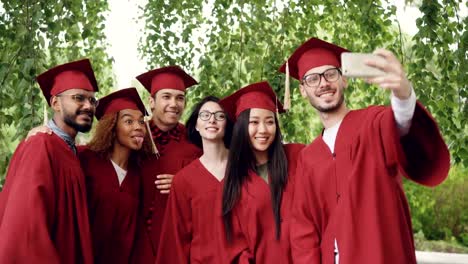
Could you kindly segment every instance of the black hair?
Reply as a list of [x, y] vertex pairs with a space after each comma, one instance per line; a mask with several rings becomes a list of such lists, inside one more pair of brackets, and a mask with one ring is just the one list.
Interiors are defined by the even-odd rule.
[[[222, 212], [225, 229], [225, 233], [228, 241], [232, 241], [232, 211], [240, 197], [242, 185], [247, 178], [250, 170], [256, 172], [256, 159], [250, 139], [248, 130], [250, 115], [250, 108], [240, 114], [233, 128], [233, 135], [227, 163], [223, 193], [222, 208]], [[276, 133], [273, 141], [268, 150], [268, 170], [270, 177], [269, 183], [271, 195], [272, 207], [276, 230], [276, 238], [279, 239], [280, 235], [280, 230], [281, 216], [280, 212], [282, 196], [285, 185], [286, 186], [288, 174], [288, 164], [282, 141], [282, 137], [277, 118], [275, 117]]]
[[[194, 106], [190, 115], [186, 123], [186, 127], [187, 135], [189, 141], [200, 148], [203, 148], [202, 144], [202, 140], [200, 135], [196, 128], [198, 117], [200, 110], [204, 104], [208, 102], [212, 102], [219, 103], [220, 99], [214, 96], [206, 96], [199, 102]], [[233, 122], [226, 113], [226, 123], [225, 132], [223, 140], [226, 148], [229, 148], [230, 146], [232, 136]]]

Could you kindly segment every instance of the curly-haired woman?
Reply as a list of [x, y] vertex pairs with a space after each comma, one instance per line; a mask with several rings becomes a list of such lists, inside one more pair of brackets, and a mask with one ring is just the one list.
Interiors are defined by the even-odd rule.
[[79, 149], [79, 156], [86, 179], [88, 196], [88, 204], [94, 259], [96, 263], [128, 263], [134, 240], [141, 189], [139, 162], [151, 153], [151, 143], [145, 127], [144, 120], [145, 108], [135, 88], [129, 88], [116, 91], [99, 100], [99, 104], [96, 110], [96, 116], [98, 120], [94, 135], [86, 147]]

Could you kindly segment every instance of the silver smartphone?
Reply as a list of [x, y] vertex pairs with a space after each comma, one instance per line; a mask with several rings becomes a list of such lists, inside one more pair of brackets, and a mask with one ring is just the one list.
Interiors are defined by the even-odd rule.
[[386, 73], [377, 68], [366, 65], [365, 62], [370, 60], [377, 61], [383, 61], [384, 59], [378, 55], [367, 53], [355, 53], [345, 52], [341, 54], [342, 72], [343, 76], [350, 77], [374, 77], [384, 75]]

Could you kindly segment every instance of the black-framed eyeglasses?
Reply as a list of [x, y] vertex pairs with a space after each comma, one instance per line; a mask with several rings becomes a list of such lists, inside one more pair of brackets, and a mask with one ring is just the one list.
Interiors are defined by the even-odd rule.
[[206, 111], [203, 111], [199, 112], [198, 116], [202, 121], [206, 121], [210, 120], [211, 116], [213, 115], [216, 121], [222, 121], [226, 119], [226, 115], [225, 112], [221, 111], [213, 112]]
[[88, 101], [92, 106], [97, 107], [99, 103], [98, 99], [94, 97], [88, 97], [82, 94], [60, 94], [55, 96], [59, 97], [64, 96], [69, 96], [78, 104], [83, 105], [85, 102], [85, 100], [89, 100]]
[[314, 73], [307, 75], [303, 77], [302, 82], [303, 83], [310, 87], [315, 87], [319, 86], [322, 78], [321, 77], [323, 76], [327, 82], [335, 82], [340, 78], [341, 74], [341, 73], [340, 69], [336, 68], [330, 68], [321, 73]]

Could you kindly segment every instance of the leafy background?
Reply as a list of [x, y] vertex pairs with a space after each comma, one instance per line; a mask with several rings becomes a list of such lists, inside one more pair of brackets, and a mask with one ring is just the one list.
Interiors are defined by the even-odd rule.
[[[396, 8], [391, 1], [342, 0], [296, 0], [292, 1], [266, 0], [235, 1], [231, 0], [156, 0], [141, 6], [142, 14], [138, 19], [144, 21], [145, 27], [138, 51], [147, 64], [147, 69], [173, 64], [179, 64], [199, 80], [201, 84], [188, 91], [188, 109], [200, 98], [210, 94], [222, 97], [247, 84], [267, 79], [281, 98], [284, 92], [284, 76], [276, 70], [298, 45], [313, 35], [359, 52], [370, 52], [379, 47], [390, 49], [400, 58], [415, 89], [419, 100], [431, 111], [437, 120], [452, 155], [452, 167], [448, 180], [436, 189], [423, 188], [410, 182], [404, 182], [412, 213], [417, 246], [425, 249], [425, 239], [449, 241], [450, 245], [442, 244], [438, 249], [448, 251], [464, 251], [457, 246], [468, 246], [468, 200], [467, 196], [468, 154], [467, 55], [468, 35], [466, 31], [468, 20], [459, 10], [468, 6], [467, 2], [460, 0], [422, 0], [406, 1], [407, 5], [417, 6], [423, 15], [417, 21], [418, 32], [412, 37], [404, 34], [396, 17]], [[93, 1], [75, 0], [61, 1], [1, 0], [3, 7], [0, 12], [0, 180], [4, 180], [9, 159], [17, 145], [30, 128], [42, 123], [45, 103], [34, 79], [38, 74], [55, 65], [84, 57], [91, 58], [100, 86], [99, 95], [106, 95], [115, 85], [111, 54], [106, 53], [107, 41], [103, 32], [105, 15], [109, 8], [107, 1]], [[298, 93], [298, 82], [292, 82], [292, 109], [280, 118], [283, 133], [287, 142], [310, 142], [319, 132], [321, 127], [316, 113]], [[347, 90], [347, 101], [352, 109], [374, 104], [388, 103], [388, 93], [354, 79]]]

